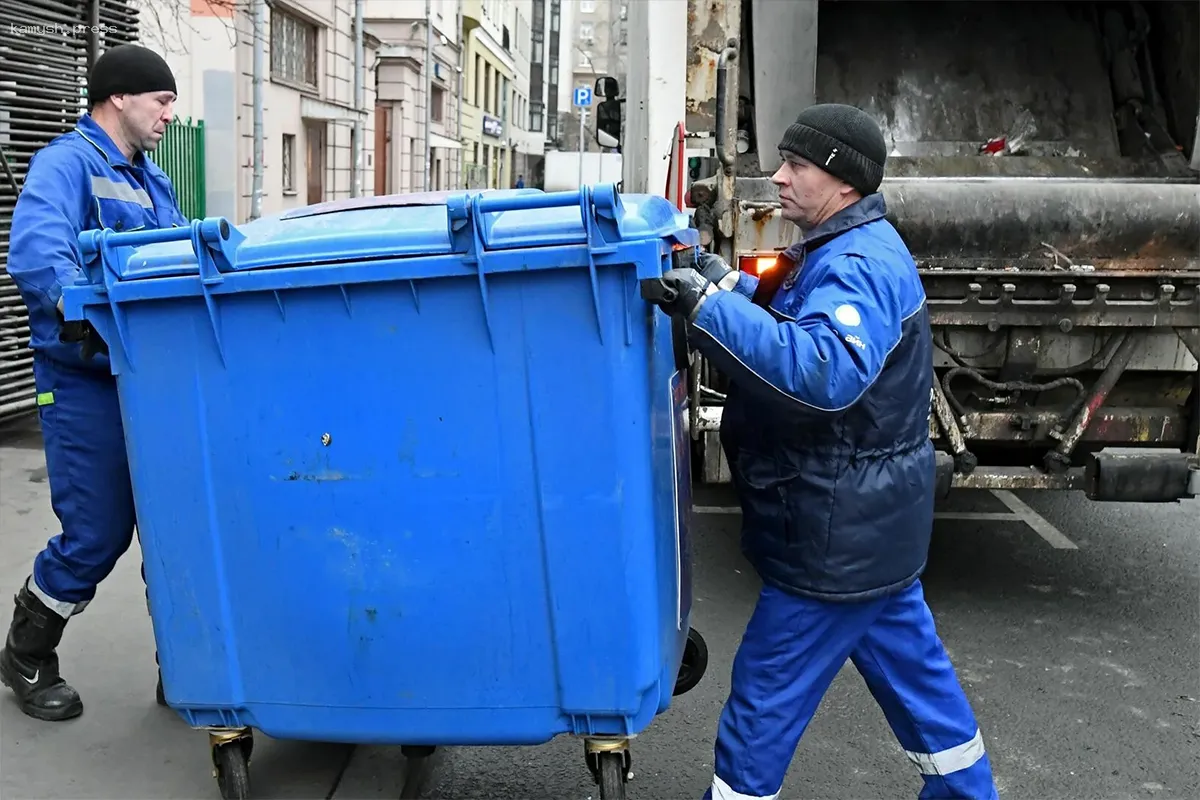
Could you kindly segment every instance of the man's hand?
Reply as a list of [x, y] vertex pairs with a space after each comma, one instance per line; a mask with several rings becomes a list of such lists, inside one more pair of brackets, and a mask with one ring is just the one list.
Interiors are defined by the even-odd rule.
[[714, 254], [703, 251], [699, 251], [696, 262], [696, 270], [720, 289], [726, 291], [732, 291], [737, 285], [739, 273], [731, 268], [723, 259]]
[[[671, 269], [656, 280], [644, 281], [642, 294], [643, 298], [658, 305], [668, 315], [683, 317], [689, 321], [693, 321], [703, 303], [708, 296], [718, 291], [717, 285], [695, 269], [689, 268]], [[649, 292], [644, 285], [648, 283], [652, 284], [652, 288]]]
[[90, 360], [97, 354], [109, 355], [108, 345], [88, 321], [77, 321], [67, 322], [59, 309], [60, 334], [59, 338], [62, 343], [81, 343], [81, 357], [86, 361]]

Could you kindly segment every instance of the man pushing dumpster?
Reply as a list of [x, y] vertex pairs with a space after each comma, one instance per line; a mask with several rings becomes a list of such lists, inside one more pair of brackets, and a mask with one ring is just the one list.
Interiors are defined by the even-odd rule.
[[0, 659], [0, 680], [14, 691], [24, 714], [53, 722], [77, 717], [84, 710], [78, 693], [61, 678], [56, 650], [68, 619], [82, 611], [133, 541], [135, 513], [117, 391], [104, 343], [86, 323], [66, 323], [62, 315], [62, 286], [73, 284], [82, 267], [77, 238], [82, 231], [105, 228], [121, 231], [186, 225], [169, 178], [145, 154], [157, 148], [173, 113], [177, 85], [165, 60], [151, 51], [132, 44], [108, 49], [96, 62], [88, 80], [88, 111], [73, 130], [53, 140], [33, 157], [13, 215], [8, 270], [28, 307], [39, 417], [42, 428], [52, 506], [63, 528], [35, 558], [31, 574], [16, 594], [14, 615]]
[[666, 313], [689, 320], [692, 343], [731, 381], [721, 424], [721, 439], [743, 511], [742, 547], [764, 584], [733, 665], [731, 692], [718, 725], [713, 782], [705, 797], [721, 800], [776, 798], [799, 740], [836, 674], [848, 657], [863, 677], [902, 746], [925, 780], [920, 798], [997, 798], [980, 728], [937, 633], [919, 578], [926, 562], [933, 518], [935, 467], [928, 427], [933, 379], [929, 320], [922, 283], [907, 248], [887, 219], [880, 188], [886, 157], [886, 145], [877, 124], [863, 111], [844, 105], [816, 105], [804, 110], [779, 143], [784, 162], [772, 179], [779, 191], [782, 216], [807, 232], [761, 279], [733, 271], [717, 256], [703, 255], [696, 269], [672, 269], [661, 280], [671, 291], [656, 300]]

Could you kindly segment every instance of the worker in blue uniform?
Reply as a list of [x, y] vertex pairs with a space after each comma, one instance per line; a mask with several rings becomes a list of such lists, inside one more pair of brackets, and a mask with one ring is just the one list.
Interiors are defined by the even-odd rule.
[[720, 437], [743, 512], [742, 549], [764, 584], [735, 659], [730, 696], [720, 718], [715, 749], [715, 775], [705, 797], [715, 800], [766, 800], [778, 797], [795, 748], [835, 676], [848, 658], [861, 674], [904, 750], [923, 778], [920, 798], [997, 798], [981, 731], [938, 635], [921, 587], [933, 522], [935, 455], [928, 431], [933, 377], [930, 326], [923, 287], [911, 255], [886, 217], [881, 185], [886, 157], [885, 141], [875, 121], [850, 105], [822, 104], [804, 110], [779, 143], [784, 163], [774, 175], [783, 216], [805, 232], [761, 278], [732, 270], [718, 257], [705, 254], [694, 269], [670, 269], [661, 280], [673, 290], [657, 301], [665, 312], [690, 321], [689, 339], [731, 382], [723, 413]]
[[52, 507], [62, 527], [35, 559], [31, 573], [15, 596], [15, 612], [0, 658], [0, 680], [14, 692], [24, 714], [53, 722], [77, 717], [84, 709], [78, 693], [60, 677], [57, 649], [68, 620], [83, 610], [133, 541], [135, 511], [117, 391], [104, 342], [87, 323], [64, 321], [62, 290], [80, 277], [82, 264], [77, 238], [82, 231], [105, 228], [126, 231], [187, 225], [168, 176], [145, 155], [159, 145], [173, 113], [177, 83], [163, 58], [142, 46], [123, 45], [108, 50], [98, 58], [88, 78], [88, 111], [73, 130], [54, 139], [32, 158], [13, 216], [8, 270], [28, 308], [39, 419], [43, 435]]

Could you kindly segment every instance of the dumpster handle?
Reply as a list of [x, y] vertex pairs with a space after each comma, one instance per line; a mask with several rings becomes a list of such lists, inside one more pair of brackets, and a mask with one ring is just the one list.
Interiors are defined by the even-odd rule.
[[[483, 193], [451, 195], [446, 202], [452, 235], [467, 236], [466, 249], [474, 245], [483, 248], [481, 215], [515, 211], [579, 207], [585, 229], [594, 224], [600, 237], [588, 235], [589, 246], [599, 248], [598, 252], [606, 252], [605, 248], [615, 248], [615, 244], [623, 239], [622, 232], [625, 210], [614, 183], [583, 187], [576, 191], [542, 193], [538, 192], [503, 196], [495, 196]], [[481, 231], [480, 237], [471, 236], [461, 229], [468, 223]]]
[[99, 252], [106, 241], [113, 246], [132, 247], [191, 239], [196, 228], [202, 229], [204, 241], [213, 242], [230, 238], [232, 227], [226, 218], [220, 217], [212, 217], [202, 220], [192, 220], [189, 225], [167, 228], [121, 232], [109, 229], [82, 231], [78, 237], [78, 243], [84, 255], [93, 255]]
[[193, 220], [189, 225], [160, 229], [120, 232], [111, 229], [93, 230], [80, 233], [77, 240], [86, 262], [88, 256], [99, 257], [99, 276], [91, 272], [81, 283], [99, 284], [96, 288], [106, 295], [113, 315], [114, 327], [126, 361], [133, 371], [133, 359], [130, 351], [124, 312], [112, 290], [115, 284], [128, 277], [127, 267], [129, 254], [122, 249], [178, 241], [190, 241], [219, 354], [224, 364], [224, 352], [220, 336], [217, 311], [211, 287], [224, 279], [222, 272], [232, 270], [236, 259], [236, 250], [246, 237], [223, 217], [213, 217], [202, 220]]
[[489, 340], [494, 345], [495, 340], [491, 322], [485, 261], [490, 257], [484, 239], [483, 214], [578, 206], [585, 233], [589, 275], [593, 296], [593, 304], [602, 345], [603, 341], [603, 325], [599, 302], [599, 285], [595, 256], [616, 252], [616, 241], [620, 241], [624, 209], [614, 184], [603, 184], [594, 187], [586, 186], [572, 192], [532, 193], [507, 196], [491, 196], [481, 193], [452, 196], [446, 200], [451, 239], [464, 249], [464, 262], [475, 265]]
[[487, 213], [567, 207], [581, 204], [586, 197], [595, 203], [597, 210], [611, 213], [620, 208], [622, 218], [623, 213], [615, 185], [610, 183], [582, 187], [578, 190], [572, 191], [493, 196], [485, 194], [476, 194], [480, 212]]

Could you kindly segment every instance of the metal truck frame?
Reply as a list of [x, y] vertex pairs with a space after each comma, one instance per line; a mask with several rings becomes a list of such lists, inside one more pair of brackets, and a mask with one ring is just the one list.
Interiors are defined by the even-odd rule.
[[[630, 46], [648, 46], [644, 75], [632, 70], [624, 99], [612, 78], [597, 80], [601, 144], [620, 139], [632, 190], [663, 192], [690, 208], [705, 245], [742, 269], [761, 274], [800, 233], [782, 218], [771, 175], [781, 162], [775, 145], [800, 109], [814, 102], [847, 102], [865, 109], [879, 120], [891, 149], [883, 191], [891, 219], [913, 252], [926, 289], [936, 351], [929, 433], [938, 447], [940, 488], [1074, 489], [1098, 501], [1170, 502], [1200, 493], [1200, 2], [819, 2], [815, 0], [658, 0], [630, 5]], [[729, 480], [718, 438], [726, 378], [691, 352], [691, 419], [698, 473], [709, 483]], [[686, 97], [677, 142], [656, 128], [682, 88]], [[684, 71], [670, 62], [679, 52], [656, 43], [687, 30]], [[665, 153], [670, 164], [665, 181], [647, 171]]]

